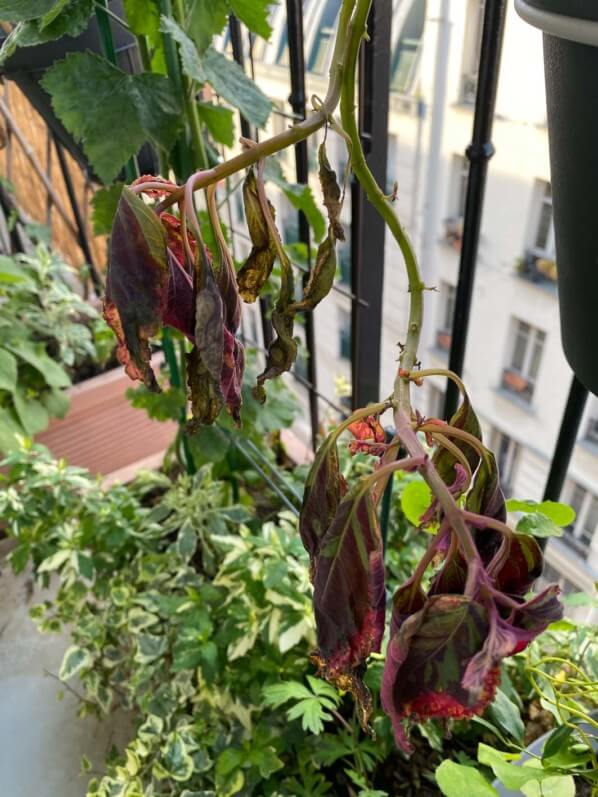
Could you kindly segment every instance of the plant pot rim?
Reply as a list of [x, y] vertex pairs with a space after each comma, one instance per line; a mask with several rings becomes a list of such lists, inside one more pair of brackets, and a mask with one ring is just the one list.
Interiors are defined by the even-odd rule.
[[[577, 15], [572, 15], [564, 10], [567, 4], [567, 0], [559, 2], [542, 0], [515, 0], [515, 8], [520, 17], [533, 26], [541, 29], [544, 33], [575, 42], [592, 46], [598, 46], [598, 7], [577, 12]], [[562, 12], [545, 8], [548, 4], [550, 8], [563, 8]]]

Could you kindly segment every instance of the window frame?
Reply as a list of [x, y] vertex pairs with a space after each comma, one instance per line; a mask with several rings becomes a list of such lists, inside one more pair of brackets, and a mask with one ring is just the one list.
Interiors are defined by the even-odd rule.
[[[545, 180], [539, 180], [538, 183], [533, 222], [533, 226], [529, 250], [535, 257], [544, 259], [553, 260], [555, 256], [554, 212], [551, 183]], [[544, 246], [538, 246], [538, 239], [541, 229], [544, 209], [549, 207], [550, 218]]]
[[[573, 506], [576, 512], [576, 517], [573, 523], [566, 528], [567, 536], [570, 542], [575, 542], [574, 550], [584, 559], [587, 560], [592, 550], [593, 544], [598, 532], [598, 495], [594, 494], [591, 490], [574, 481], [570, 481], [567, 485], [566, 497], [566, 501], [572, 505], [578, 502], [573, 502], [573, 497], [578, 489], [583, 493], [579, 507]], [[592, 509], [595, 503], [596, 522], [592, 531], [588, 532], [585, 524]], [[589, 533], [589, 539], [585, 538]]]
[[[516, 395], [520, 395], [522, 399], [529, 403], [532, 399], [539, 376], [547, 338], [547, 332], [519, 318], [513, 318], [511, 339], [506, 365], [503, 370], [503, 377], [502, 384], [504, 389]], [[505, 372], [517, 374], [527, 382], [527, 389], [519, 391], [505, 382]], [[517, 351], [519, 339], [522, 334], [525, 339], [521, 367], [515, 364], [515, 356]], [[533, 367], [533, 363], [539, 346], [539, 352], [537, 366]], [[523, 331], [523, 327], [527, 327], [527, 331]]]

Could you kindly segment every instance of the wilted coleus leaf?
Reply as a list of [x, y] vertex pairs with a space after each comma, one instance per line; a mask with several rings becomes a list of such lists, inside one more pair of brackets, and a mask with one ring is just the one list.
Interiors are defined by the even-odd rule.
[[[472, 407], [468, 395], [464, 394], [461, 404], [451, 419], [449, 425], [458, 429], [468, 432], [481, 441], [481, 428], [477, 417]], [[454, 479], [454, 467], [457, 461], [454, 455], [448, 449], [438, 449], [433, 458], [433, 463], [446, 484], [451, 484]], [[465, 455], [472, 471], [475, 471], [480, 459], [479, 454], [470, 444], [457, 438], [452, 441]]]
[[[248, 173], [243, 185], [243, 199], [249, 234], [253, 245], [249, 255], [245, 263], [237, 274], [237, 281], [240, 294], [245, 302], [252, 303], [258, 298], [272, 270], [276, 257], [276, 246], [263, 210], [262, 202], [259, 195], [258, 182], [255, 171], [252, 167]], [[269, 211], [274, 219], [274, 209], [268, 201]]]
[[486, 448], [486, 458], [481, 461], [474, 477], [473, 483], [466, 500], [467, 510], [505, 522], [507, 516], [505, 499], [500, 485], [498, 468], [494, 455]]
[[156, 379], [150, 364], [151, 354], [149, 339], [158, 333], [167, 306], [170, 265], [168, 260], [166, 232], [156, 215], [143, 201], [129, 189], [124, 187], [113, 224], [110, 242], [109, 263], [104, 304], [104, 317], [118, 338], [118, 359], [125, 367], [126, 373], [133, 379], [141, 379], [150, 390], [159, 390]]
[[367, 658], [373, 652], [379, 651], [384, 630], [385, 602], [383, 547], [375, 508], [369, 489], [360, 485], [342, 499], [330, 526], [321, 540], [315, 562], [314, 585], [314, 606], [316, 621], [318, 650], [311, 658], [318, 666], [320, 675], [339, 688], [351, 692], [357, 701], [362, 727], [367, 728], [372, 706], [371, 696], [362, 679]]

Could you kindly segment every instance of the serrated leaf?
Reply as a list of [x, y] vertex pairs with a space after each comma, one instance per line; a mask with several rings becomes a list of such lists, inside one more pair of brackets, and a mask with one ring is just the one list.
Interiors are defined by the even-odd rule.
[[432, 494], [428, 485], [422, 480], [418, 479], [410, 482], [404, 487], [401, 493], [401, 508], [408, 521], [415, 526], [419, 526], [422, 515], [427, 511], [432, 502]]
[[276, 5], [277, 0], [229, 0], [231, 9], [237, 18], [249, 28], [249, 30], [267, 40], [269, 39], [272, 32], [272, 29], [269, 23], [270, 10], [272, 6]]
[[169, 79], [148, 72], [135, 75], [127, 74], [100, 56], [87, 52], [73, 52], [52, 66], [41, 81], [42, 85], [51, 96], [54, 111], [67, 129], [77, 140], [82, 141], [83, 148], [99, 177], [106, 183], [110, 183], [130, 157], [136, 154], [143, 143], [149, 139], [168, 151], [172, 146], [181, 122], [180, 108]]
[[478, 770], [471, 766], [462, 765], [450, 760], [444, 760], [435, 771], [435, 778], [440, 790], [445, 797], [463, 797], [467, 794], [471, 797], [499, 797], [499, 793], [484, 777]]
[[[87, 29], [94, 6], [93, 0], [58, 0], [57, 4], [43, 16], [27, 21], [22, 21], [17, 24], [3, 42], [0, 52], [0, 64], [7, 60], [19, 47], [27, 47], [34, 46], [58, 39], [65, 35], [76, 36], [82, 33]], [[6, 19], [0, 11], [0, 19]]]
[[3, 21], [16, 22], [42, 17], [52, 11], [60, 2], [60, 0], [0, 0], [0, 17]]
[[205, 52], [212, 42], [213, 37], [221, 33], [226, 25], [229, 9], [229, 0], [195, 0], [190, 6], [187, 27], [188, 34], [192, 38], [200, 53]]
[[73, 677], [82, 669], [91, 666], [92, 660], [89, 651], [83, 649], [77, 646], [71, 646], [65, 652], [59, 673], [60, 680], [66, 681]]
[[516, 528], [518, 532], [531, 535], [541, 538], [556, 537], [562, 537], [564, 533], [563, 529], [557, 525], [547, 516], [539, 512], [531, 512], [524, 515], [519, 521]]
[[202, 64], [206, 79], [212, 86], [215, 92], [234, 107], [238, 109], [249, 123], [261, 129], [265, 126], [270, 114], [272, 103], [255, 83], [247, 77], [239, 65], [211, 47], [204, 53]]

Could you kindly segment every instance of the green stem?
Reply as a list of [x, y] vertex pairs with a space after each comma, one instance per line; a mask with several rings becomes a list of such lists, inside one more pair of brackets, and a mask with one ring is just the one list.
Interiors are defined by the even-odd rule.
[[[194, 96], [194, 85], [192, 80], [183, 72], [181, 75], [183, 88], [182, 97], [187, 121], [190, 126], [194, 168], [194, 171], [206, 169], [208, 166], [208, 162], [202, 133], [201, 124]], [[179, 26], [183, 29], [185, 28], [185, 12], [183, 0], [174, 0], [174, 17]]]
[[400, 367], [395, 384], [394, 394], [396, 402], [405, 412], [410, 413], [410, 403], [409, 380], [401, 377], [401, 370], [411, 370], [415, 364], [423, 318], [423, 292], [424, 288], [413, 246], [383, 191], [378, 185], [367, 164], [361, 143], [357, 121], [355, 105], [357, 61], [361, 41], [366, 32], [366, 26], [371, 0], [359, 0], [355, 14], [347, 48], [348, 57], [344, 66], [340, 101], [341, 123], [351, 142], [352, 168], [357, 179], [363, 188], [369, 200], [382, 216], [398, 244], [404, 258], [411, 298], [407, 334], [404, 348], [400, 358]]

